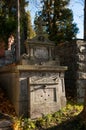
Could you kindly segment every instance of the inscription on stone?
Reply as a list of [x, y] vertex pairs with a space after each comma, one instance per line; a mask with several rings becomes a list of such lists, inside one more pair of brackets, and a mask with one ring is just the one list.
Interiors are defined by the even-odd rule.
[[[39, 89], [34, 89], [34, 91], [32, 91], [32, 95], [33, 95], [33, 101], [34, 103], [40, 103], [40, 102], [42, 103], [42, 102], [55, 102], [56, 101], [56, 98], [55, 95], [56, 95], [56, 91], [55, 91], [56, 90], [55, 88], [52, 88], [52, 86], [50, 86], [49, 88], [45, 88], [45, 89], [40, 89], [40, 86], [38, 86], [39, 87]], [[54, 87], [55, 87], [55, 86]]]
[[34, 51], [34, 56], [39, 59], [41, 58], [42, 59], [48, 59], [48, 52], [47, 48], [43, 47], [42, 48], [40, 47], [36, 47]]

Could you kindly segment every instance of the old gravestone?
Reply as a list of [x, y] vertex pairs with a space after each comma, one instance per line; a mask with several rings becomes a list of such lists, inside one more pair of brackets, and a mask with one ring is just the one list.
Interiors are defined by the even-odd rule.
[[[46, 114], [55, 112], [59, 110], [66, 105], [65, 89], [64, 78], [64, 73], [66, 69], [67, 71], [67, 67], [63, 66], [60, 66], [60, 61], [59, 63], [58, 57], [55, 57], [55, 44], [50, 41], [49, 40], [46, 35], [42, 33], [39, 31], [38, 35], [34, 38], [32, 40], [28, 40], [26, 41], [27, 49], [27, 55], [25, 54], [22, 56], [21, 65], [13, 66], [6, 66], [1, 68], [0, 71], [0, 82], [2, 82], [6, 89], [11, 100], [14, 105], [16, 112], [18, 116], [23, 116], [32, 118], [36, 118]], [[5, 85], [6, 83], [6, 87]]]

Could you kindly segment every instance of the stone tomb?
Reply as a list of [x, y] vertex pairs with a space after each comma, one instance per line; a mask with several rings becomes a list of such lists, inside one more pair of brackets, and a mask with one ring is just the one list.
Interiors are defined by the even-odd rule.
[[59, 66], [57, 67], [48, 67], [37, 65], [38, 66], [30, 65], [20, 65], [16, 66], [6, 66], [1, 68], [0, 71], [0, 82], [5, 88], [15, 108], [17, 115], [20, 116], [28, 117], [32, 118], [36, 118], [46, 114], [55, 112], [57, 111], [66, 105], [65, 89], [64, 80], [64, 71], [68, 68]]
[[60, 66], [60, 64], [58, 58], [59, 57], [55, 57], [55, 44], [50, 42], [46, 37], [42, 35], [43, 36], [38, 36], [32, 39], [33, 40], [27, 40], [26, 42], [27, 48], [27, 54], [22, 55], [21, 64], [21, 65], [12, 66], [8, 65], [8, 66], [1, 67], [0, 72], [0, 82], [2, 85], [6, 90], [15, 108], [17, 115], [20, 116], [28, 117], [32, 118], [36, 118], [46, 114], [55, 112], [59, 110], [66, 105], [65, 89], [64, 78], [64, 73], [67, 69], [68, 68], [64, 66]]

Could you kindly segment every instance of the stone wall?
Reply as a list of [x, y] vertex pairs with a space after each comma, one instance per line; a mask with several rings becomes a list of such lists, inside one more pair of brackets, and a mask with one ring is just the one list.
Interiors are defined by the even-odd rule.
[[78, 102], [83, 102], [84, 98], [85, 87], [86, 81], [86, 64], [85, 66], [86, 62], [86, 43], [82, 40], [76, 40], [78, 41], [73, 41], [69, 43], [65, 43], [58, 46], [57, 45], [56, 51], [56, 55], [59, 55], [61, 65], [69, 66], [68, 67], [68, 69], [65, 74], [65, 80], [66, 92], [67, 96], [71, 96], [76, 99], [77, 99]]

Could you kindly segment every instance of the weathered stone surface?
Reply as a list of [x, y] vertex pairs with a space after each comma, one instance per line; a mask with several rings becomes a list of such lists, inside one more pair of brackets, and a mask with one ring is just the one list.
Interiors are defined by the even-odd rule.
[[12, 130], [12, 122], [8, 120], [0, 120], [0, 130]]
[[[33, 38], [32, 40], [28, 40], [27, 39], [26, 44], [28, 44], [27, 51], [29, 61], [28, 64], [41, 64], [46, 62], [55, 60], [56, 56], [55, 58], [55, 44], [53, 42], [49, 42], [48, 40], [48, 43], [45, 39], [44, 41], [39, 40], [39, 41], [36, 39], [37, 37], [35, 39]], [[45, 36], [44, 37], [46, 40]]]
[[34, 55], [36, 58], [41, 59], [47, 59], [48, 61], [48, 52], [47, 48], [44, 47], [40, 48], [42, 47], [37, 47], [36, 49], [35, 47]]
[[[20, 117], [25, 117], [23, 118], [30, 117], [29, 114], [30, 109], [29, 106], [30, 108], [28, 101], [29, 100], [25, 101], [18, 101], [14, 102], [13, 100], [13, 102], [17, 116]], [[15, 95], [16, 97], [16, 94]]]
[[[50, 73], [52, 72], [30, 72], [32, 73], [27, 72], [23, 72], [22, 74], [21, 72], [21, 78], [19, 79], [25, 79], [29, 77], [28, 82], [29, 82], [30, 96], [31, 99], [28, 100], [31, 100], [31, 107], [30, 105], [31, 110], [30, 114], [31, 118], [35, 118], [41, 116], [43, 115], [41, 114], [46, 114], [51, 113], [55, 111], [60, 109], [60, 108], [66, 104], [65, 92], [64, 79], [64, 75], [62, 72], [59, 77], [59, 71], [58, 73], [54, 72]], [[62, 86], [62, 88], [60, 87], [58, 86]], [[65, 98], [60, 98], [63, 97]], [[40, 103], [40, 108], [39, 106]], [[60, 79], [61, 78], [63, 79]]]
[[[83, 97], [84, 99], [85, 93], [85, 89], [83, 89], [79, 87], [78, 86], [77, 92], [77, 96], [78, 98]], [[83, 101], [84, 101], [84, 100], [83, 99]]]
[[26, 90], [28, 90], [27, 86], [28, 88], [27, 83], [27, 79], [25, 78], [21, 78], [19, 79], [20, 81], [20, 85], [21, 87], [20, 88], [19, 101], [27, 101], [28, 99], [28, 91]]
[[85, 45], [86, 45], [86, 42], [83, 40], [77, 40], [76, 43], [77, 47], [81, 46], [82, 44], [82, 46]]
[[86, 70], [86, 64], [84, 63], [77, 62], [77, 69], [80, 71], [85, 72]]
[[84, 53], [86, 53], [86, 49], [85, 45], [82, 45], [78, 47], [79, 51], [79, 52]]
[[[39, 66], [20, 65], [15, 67], [11, 66], [11, 68], [9, 68], [9, 66], [5, 68], [5, 67], [0, 70], [1, 74], [0, 75], [0, 82], [6, 83], [2, 85], [5, 86], [11, 100], [14, 105], [16, 112], [18, 116], [22, 116], [26, 117], [28, 116], [32, 118], [36, 118], [37, 117], [42, 116], [42, 114], [46, 114], [54, 112], [62, 108], [66, 103], [65, 91], [64, 76], [64, 72], [67, 68], [59, 66], [57, 67]], [[5, 73], [2, 73], [3, 72]]]
[[82, 62], [80, 61], [86, 62], [86, 55], [84, 54], [82, 54], [78, 53], [76, 57], [77, 61]]
[[76, 86], [77, 84], [77, 97], [80, 98], [78, 99], [83, 98], [83, 102], [84, 101], [85, 89], [86, 81], [84, 80], [78, 80]]
[[[85, 84], [86, 76], [86, 42], [83, 40], [75, 40], [77, 41], [72, 41], [69, 43], [65, 43], [58, 46], [57, 46], [56, 50], [59, 50], [55, 52], [58, 54], [55, 54], [59, 56], [61, 65], [65, 65], [68, 66], [68, 69], [65, 74], [65, 75], [66, 91], [68, 95], [72, 95], [73, 98], [75, 96], [76, 99], [77, 97], [77, 101], [83, 102], [84, 101], [83, 94], [85, 92], [81, 92], [84, 91], [83, 87], [84, 87], [86, 83]], [[78, 95], [79, 95], [81, 96], [76, 96]], [[78, 88], [79, 87], [81, 88]], [[70, 89], [72, 90], [69, 90]], [[71, 94], [72, 93], [74, 94]]]
[[77, 72], [77, 78], [80, 79], [86, 79], [86, 73], [84, 72]]
[[[37, 34], [39, 35], [34, 38], [26, 41], [28, 46], [27, 47], [27, 54], [22, 56], [21, 61], [21, 65], [14, 66], [1, 68], [0, 73], [0, 82], [4, 81], [3, 82], [3, 84], [8, 92], [9, 97], [10, 97], [12, 102], [14, 105], [16, 112], [18, 116], [22, 116], [26, 117], [28, 116], [31, 118], [36, 118], [43, 115], [50, 113], [55, 112], [59, 110], [64, 106], [66, 105], [65, 88], [64, 77], [64, 73], [66, 69], [67, 71], [67, 67], [63, 66], [60, 66], [59, 58], [55, 56], [55, 51], [56, 47], [54, 43], [51, 41], [50, 43], [49, 40], [45, 34]], [[6, 51], [6, 60], [7, 60], [6, 64], [11, 64], [10, 59], [12, 62], [11, 52]], [[25, 61], [26, 59], [26, 63]]]
[[[79, 101], [81, 103], [84, 102], [85, 91], [86, 81], [85, 79], [78, 79], [76, 83], [77, 91], [77, 101]], [[81, 101], [82, 101], [83, 102], [81, 102]]]
[[76, 83], [77, 87], [77, 89], [80, 88], [78, 89], [82, 88], [80, 89], [85, 89], [86, 84], [86, 80], [84, 79], [80, 79], [82, 80], [78, 79]]

